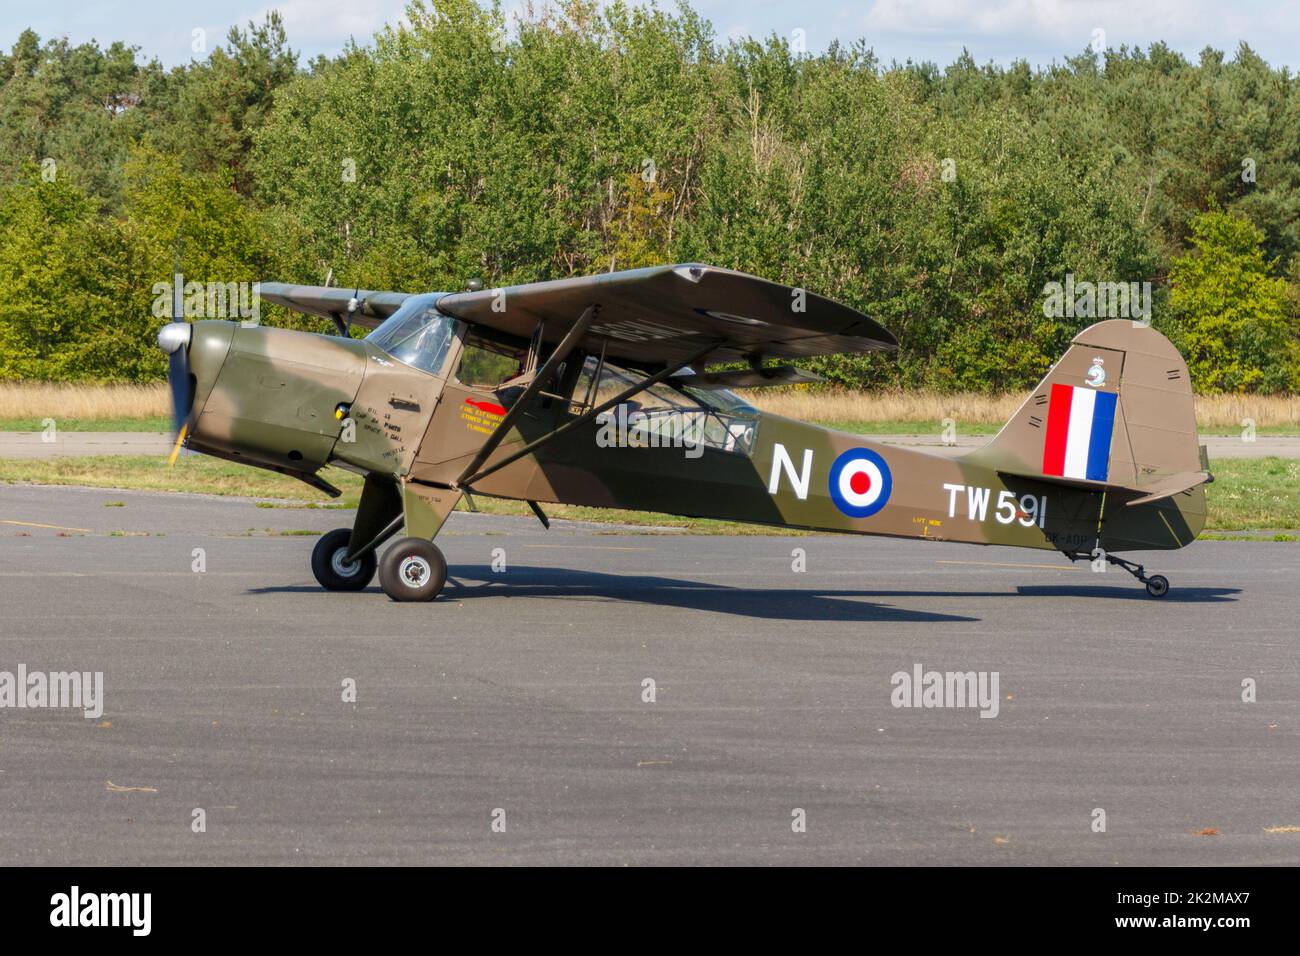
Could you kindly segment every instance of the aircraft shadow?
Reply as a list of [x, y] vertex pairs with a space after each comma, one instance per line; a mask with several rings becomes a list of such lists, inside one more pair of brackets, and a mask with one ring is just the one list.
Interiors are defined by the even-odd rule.
[[736, 587], [649, 575], [627, 575], [553, 568], [512, 566], [506, 575], [493, 572], [489, 566], [457, 566], [448, 578], [449, 585], [442, 596], [455, 600], [470, 600], [483, 597], [516, 596], [570, 598], [594, 598], [624, 602], [634, 602], [767, 619], [804, 621], [919, 622], [971, 622], [981, 620], [971, 616], [905, 609], [853, 599], [894, 596], [884, 592], [864, 590]]
[[[1138, 600], [1156, 603], [1136, 581], [1133, 586], [1021, 586], [1011, 590], [909, 590], [734, 587], [651, 575], [626, 575], [556, 568], [512, 566], [506, 574], [494, 573], [489, 565], [457, 565], [449, 576], [442, 598], [454, 600], [507, 597], [582, 598], [641, 603], [767, 619], [800, 621], [921, 622], [975, 622], [983, 619], [966, 615], [905, 609], [861, 599], [1061, 597]], [[1159, 603], [1216, 603], [1234, 600], [1239, 588], [1173, 588]], [[249, 594], [322, 592], [315, 585], [250, 587]], [[361, 593], [383, 594], [376, 584]]]
[[[512, 566], [506, 575], [494, 573], [489, 566], [457, 566], [450, 575], [441, 599], [460, 600], [509, 597], [591, 598], [674, 607], [758, 618], [799, 621], [841, 621], [909, 623], [974, 622], [982, 619], [965, 615], [911, 610], [853, 599], [867, 597], [935, 596], [935, 592], [886, 592], [863, 590], [778, 589], [733, 587], [656, 576], [608, 574], [598, 572]], [[248, 589], [249, 594], [304, 593], [325, 593], [316, 585], [262, 586]], [[384, 593], [377, 585], [371, 585], [358, 594]]]
[[1088, 586], [1084, 585], [1068, 586], [1061, 585], [1017, 586], [1017, 593], [1022, 596], [1037, 597], [1077, 597], [1138, 600], [1164, 604], [1193, 603], [1219, 603], [1236, 600], [1235, 595], [1242, 593], [1240, 588], [1206, 587], [1180, 587], [1173, 585], [1164, 597], [1158, 599], [1150, 597], [1142, 585], [1135, 581], [1132, 586]]

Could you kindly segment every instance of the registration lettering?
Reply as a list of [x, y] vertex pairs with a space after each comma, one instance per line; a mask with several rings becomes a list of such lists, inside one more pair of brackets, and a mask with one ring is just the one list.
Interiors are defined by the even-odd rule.
[[1001, 490], [994, 500], [991, 488], [951, 483], [945, 483], [943, 487], [948, 493], [948, 517], [957, 517], [959, 512], [971, 521], [986, 522], [990, 517], [1001, 525], [1009, 525], [1017, 521], [1022, 527], [1044, 527], [1047, 504], [1046, 496], [1027, 494], [1017, 497], [1015, 493], [1006, 489]]

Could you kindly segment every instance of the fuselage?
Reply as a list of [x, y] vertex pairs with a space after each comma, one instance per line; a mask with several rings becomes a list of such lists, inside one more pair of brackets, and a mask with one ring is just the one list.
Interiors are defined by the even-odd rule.
[[[1011, 475], [966, 456], [953, 458], [895, 446], [758, 411], [727, 393], [656, 387], [549, 441], [546, 436], [590, 411], [604, 384], [587, 381], [596, 362], [578, 356], [538, 405], [517, 418], [487, 466], [536, 441], [539, 447], [474, 483], [473, 493], [512, 499], [647, 511], [813, 530], [1085, 552], [1097, 546], [1110, 551], [1180, 548], [1194, 540], [1204, 524], [1204, 491], [1132, 507], [1113, 500], [1109, 515], [1105, 492]], [[195, 385], [188, 440], [193, 449], [315, 481], [318, 470], [329, 464], [403, 484], [455, 490], [467, 464], [504, 417], [519, 387], [487, 388], [461, 382], [456, 373], [469, 329], [453, 322], [425, 367], [415, 367], [371, 341], [224, 322], [197, 322], [190, 351]]]

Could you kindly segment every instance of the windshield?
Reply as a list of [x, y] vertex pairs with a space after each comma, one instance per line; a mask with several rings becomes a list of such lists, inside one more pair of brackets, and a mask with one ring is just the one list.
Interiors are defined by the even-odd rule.
[[365, 339], [403, 363], [433, 374], [440, 374], [453, 340], [453, 320], [439, 312], [432, 304], [437, 296], [416, 296], [408, 300]]

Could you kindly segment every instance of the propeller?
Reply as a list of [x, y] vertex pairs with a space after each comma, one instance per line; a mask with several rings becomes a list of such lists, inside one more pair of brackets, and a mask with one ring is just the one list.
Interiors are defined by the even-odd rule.
[[186, 437], [188, 421], [194, 400], [194, 389], [189, 360], [189, 346], [193, 327], [187, 322], [173, 322], [163, 327], [158, 336], [159, 347], [169, 355], [168, 382], [172, 399], [173, 424], [176, 435], [175, 444], [168, 463], [174, 465]]

